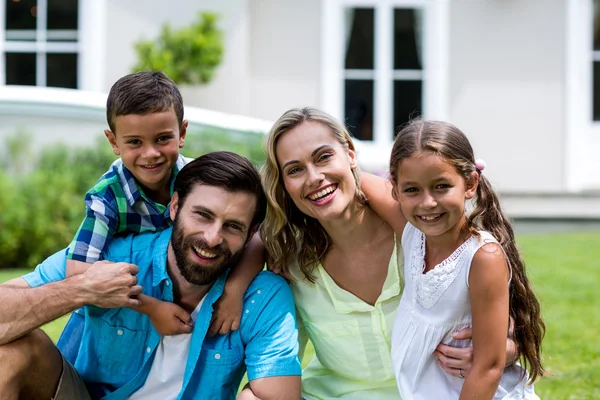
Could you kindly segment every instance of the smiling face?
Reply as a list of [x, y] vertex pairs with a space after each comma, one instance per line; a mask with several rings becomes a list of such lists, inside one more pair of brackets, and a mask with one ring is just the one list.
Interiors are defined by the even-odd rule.
[[176, 114], [172, 109], [168, 111], [144, 114], [130, 114], [114, 117], [115, 133], [106, 129], [105, 134], [113, 148], [114, 154], [120, 156], [124, 165], [134, 176], [143, 188], [152, 192], [158, 192], [167, 187], [171, 177], [172, 169], [179, 156], [179, 148], [183, 148], [187, 125], [185, 120], [180, 128]]
[[349, 211], [349, 206], [355, 201], [356, 185], [352, 170], [357, 164], [354, 151], [341, 144], [332, 133], [329, 127], [321, 123], [313, 121], [306, 121], [280, 136], [276, 145], [275, 152], [285, 188], [294, 203], [301, 212], [322, 222], [342, 216]]
[[477, 179], [474, 175], [471, 182], [467, 182], [456, 170], [454, 166], [450, 164], [440, 156], [430, 153], [422, 153], [404, 159], [398, 164], [396, 193], [403, 213], [407, 220], [427, 236], [437, 236], [460, 231], [466, 222], [465, 209], [465, 201], [472, 198], [476, 193]]
[[245, 192], [229, 192], [219, 187], [197, 184], [181, 204], [176, 193], [173, 197], [170, 210], [174, 223], [171, 245], [173, 257], [169, 259], [172, 268], [175, 263], [181, 275], [187, 281], [196, 285], [205, 285], [213, 283], [223, 272], [238, 262], [252, 229], [250, 225], [255, 211], [256, 199], [252, 194]]

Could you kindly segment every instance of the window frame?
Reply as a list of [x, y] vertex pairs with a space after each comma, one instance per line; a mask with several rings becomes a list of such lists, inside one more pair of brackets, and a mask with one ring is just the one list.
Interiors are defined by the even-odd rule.
[[9, 0], [0, 0], [0, 87], [6, 86], [5, 52], [32, 53], [36, 54], [36, 86], [45, 88], [47, 71], [46, 64], [46, 53], [66, 53], [77, 54], [77, 89], [99, 92], [103, 90], [103, 85], [105, 77], [106, 29], [107, 29], [106, 16], [107, 0], [78, 0], [78, 40], [74, 42], [49, 42], [45, 40], [47, 36], [45, 26], [47, 19], [47, 0], [37, 0], [38, 12], [44, 14], [44, 22], [36, 24], [37, 41], [6, 41], [6, 35], [5, 16], [6, 4]]
[[593, 121], [593, 65], [594, 61], [593, 38], [593, 21], [594, 15], [593, 0], [571, 0], [566, 3], [566, 9], [565, 96], [565, 186], [569, 192], [575, 192], [588, 189], [597, 189], [597, 174], [591, 172], [600, 170], [600, 161], [596, 158], [600, 149], [600, 121]]
[[412, 78], [416, 76], [413, 70], [399, 72], [394, 70], [393, 61], [393, 28], [394, 8], [419, 8], [423, 14], [423, 27], [422, 114], [425, 118], [448, 119], [448, 40], [449, 0], [330, 0], [322, 2], [322, 14], [321, 81], [321, 108], [341, 120], [344, 116], [344, 83], [348, 76], [344, 64], [345, 51], [342, 45], [344, 37], [344, 9], [357, 7], [373, 8], [375, 12], [374, 75], [374, 97], [373, 140], [361, 142], [367, 147], [376, 148], [389, 147], [393, 141], [394, 128], [393, 123], [393, 84], [396, 78]]

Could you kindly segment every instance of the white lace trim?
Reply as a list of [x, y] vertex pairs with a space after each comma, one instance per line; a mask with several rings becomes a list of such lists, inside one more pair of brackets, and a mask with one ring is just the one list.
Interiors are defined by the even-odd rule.
[[419, 238], [413, 242], [412, 256], [410, 261], [411, 265], [410, 269], [413, 286], [415, 293], [414, 299], [423, 307], [429, 309], [438, 301], [441, 296], [452, 283], [465, 263], [460, 260], [469, 253], [465, 251], [476, 238], [472, 236], [462, 244], [447, 258], [437, 265], [431, 270], [424, 274], [425, 266], [425, 236], [421, 231], [415, 230]]

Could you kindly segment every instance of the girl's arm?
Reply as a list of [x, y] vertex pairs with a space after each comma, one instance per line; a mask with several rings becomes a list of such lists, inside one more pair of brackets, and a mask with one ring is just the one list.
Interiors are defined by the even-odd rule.
[[387, 180], [383, 178], [366, 172], [361, 172], [361, 188], [367, 197], [370, 208], [372, 209], [393, 228], [397, 235], [402, 235], [406, 222], [405, 218], [401, 211], [399, 203], [392, 197], [392, 184]]
[[504, 253], [499, 245], [495, 243], [485, 245], [477, 251], [472, 261], [469, 277], [469, 290], [472, 310], [473, 352], [473, 366], [466, 376], [459, 400], [484, 399], [492, 399], [496, 391], [505, 366], [506, 358], [506, 335], [508, 331], [509, 317], [509, 292], [508, 288], [509, 272]]
[[208, 335], [213, 336], [218, 333], [225, 334], [232, 330], [237, 330], [240, 324], [244, 294], [252, 281], [263, 268], [265, 263], [264, 246], [259, 234], [256, 232], [246, 246], [243, 253], [242, 258], [238, 264], [234, 266], [226, 281], [223, 293], [219, 300], [215, 304], [211, 325], [209, 328]]

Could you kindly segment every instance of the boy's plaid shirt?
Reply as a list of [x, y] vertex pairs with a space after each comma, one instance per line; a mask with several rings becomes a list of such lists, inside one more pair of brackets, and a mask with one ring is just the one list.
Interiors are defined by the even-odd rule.
[[[133, 175], [122, 163], [120, 158], [112, 164], [110, 168], [85, 195], [86, 215], [67, 251], [67, 258], [87, 263], [98, 261], [101, 253], [105, 249], [113, 236], [161, 230], [171, 225], [168, 207], [153, 201], [146, 196], [138, 185]], [[170, 185], [170, 190], [172, 195], [175, 176], [179, 171], [189, 160], [180, 155], [173, 169]]]

